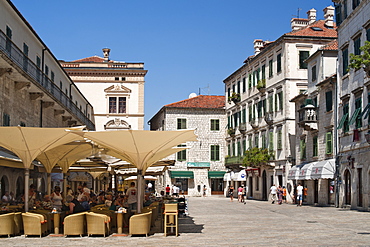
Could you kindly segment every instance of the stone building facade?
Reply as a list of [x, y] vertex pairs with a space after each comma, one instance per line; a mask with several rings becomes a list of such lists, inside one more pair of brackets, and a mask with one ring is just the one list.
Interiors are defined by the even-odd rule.
[[[93, 107], [70, 79], [50, 50], [13, 4], [10, 0], [0, 1], [0, 121], [0, 125], [5, 126], [48, 127], [66, 127], [84, 125], [90, 130], [95, 130]], [[19, 196], [24, 188], [24, 172], [21, 160], [6, 149], [0, 149], [0, 172], [1, 196], [7, 191], [15, 192], [15, 196]], [[45, 170], [36, 162], [30, 172], [31, 183], [35, 184], [38, 191], [45, 191], [47, 178]]]
[[204, 185], [207, 189], [207, 195], [224, 193], [223, 177], [225, 173], [224, 159], [225, 149], [225, 129], [226, 125], [225, 108], [225, 100], [224, 96], [214, 96], [200, 95], [185, 100], [163, 106], [148, 122], [151, 130], [166, 131], [182, 129], [195, 129], [198, 141], [186, 143], [186, 149], [168, 157], [168, 159], [176, 160], [175, 165], [169, 168], [165, 173], [161, 184], [156, 183], [157, 191], [164, 190], [167, 184], [171, 186], [176, 185], [186, 194], [190, 196], [202, 196]]
[[129, 63], [110, 60], [110, 48], [103, 49], [104, 57], [95, 56], [81, 59], [69, 62], [60, 61], [61, 64], [77, 86], [94, 107], [94, 115], [97, 131], [119, 129], [123, 129], [144, 130], [144, 92], [145, 76], [148, 70], [144, 70], [144, 63]]
[[[287, 175], [295, 155], [295, 105], [290, 100], [302, 91], [306, 91], [308, 74], [305, 60], [311, 54], [315, 53], [318, 48], [330, 42], [337, 37], [333, 20], [334, 10], [328, 6], [325, 10], [325, 20], [316, 20], [316, 10], [312, 9], [307, 12], [307, 19], [292, 18], [291, 23], [292, 31], [281, 36], [275, 41], [254, 40], [255, 54], [247, 58], [242, 66], [224, 80], [226, 99], [230, 99], [226, 104], [226, 112], [228, 119], [229, 134], [226, 139], [229, 158], [224, 161], [230, 172], [238, 172], [243, 169], [242, 164], [244, 150], [254, 147], [266, 148], [273, 153], [273, 157], [267, 165], [255, 170], [247, 168], [247, 177], [245, 182], [248, 187], [248, 196], [256, 199], [267, 200], [270, 186], [274, 184], [288, 187], [289, 195], [293, 193], [293, 181], [288, 181]], [[234, 187], [239, 186], [240, 181], [235, 181]], [[290, 202], [293, 198], [288, 196]]]
[[296, 144], [295, 148], [296, 158], [296, 166], [289, 170], [288, 179], [301, 184], [308, 189], [304, 202], [323, 206], [334, 204], [335, 194], [335, 155], [334, 144], [335, 136], [336, 96], [336, 79], [337, 51], [338, 49], [336, 40], [320, 48], [307, 59], [308, 81], [308, 89], [290, 100], [295, 103], [296, 110]]
[[361, 54], [360, 47], [364, 45], [366, 41], [370, 41], [370, 0], [354, 1], [344, 1], [336, 0], [335, 2], [338, 37], [338, 89], [338, 144], [339, 151], [338, 158], [338, 167], [339, 171], [338, 178], [340, 182], [339, 193], [339, 206], [344, 207], [349, 207], [353, 209], [369, 210], [370, 204], [370, 165], [369, 161], [370, 153], [370, 140], [366, 140], [366, 136], [369, 136], [369, 125], [370, 121], [368, 115], [370, 99], [370, 77], [367, 76], [364, 69], [349, 69], [349, 54]]

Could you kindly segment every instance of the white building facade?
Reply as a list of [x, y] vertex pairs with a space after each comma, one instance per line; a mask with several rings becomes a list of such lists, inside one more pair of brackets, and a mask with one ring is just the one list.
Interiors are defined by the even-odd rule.
[[339, 172], [338, 179], [341, 183], [339, 189], [339, 206], [344, 207], [349, 207], [353, 209], [369, 210], [370, 202], [370, 145], [366, 138], [369, 132], [369, 125], [370, 121], [368, 115], [370, 99], [370, 79], [366, 74], [364, 69], [349, 69], [349, 54], [361, 54], [360, 47], [364, 45], [366, 41], [370, 41], [370, 0], [339, 1], [335, 1], [339, 51], [338, 54], [338, 98], [338, 144], [339, 142], [338, 168]]
[[103, 49], [104, 57], [95, 56], [81, 59], [69, 62], [60, 61], [61, 64], [81, 91], [91, 103], [94, 107], [94, 115], [97, 131], [106, 130], [123, 129], [144, 130], [144, 92], [145, 76], [148, 70], [144, 70], [144, 63], [128, 63], [109, 60], [110, 48]]
[[[229, 171], [234, 173], [245, 169], [242, 165], [244, 150], [254, 147], [266, 148], [274, 154], [268, 165], [256, 168], [246, 168], [247, 177], [245, 182], [248, 187], [248, 196], [260, 200], [267, 200], [270, 186], [274, 184], [286, 186], [289, 193], [288, 200], [292, 200], [294, 182], [287, 179], [287, 175], [295, 155], [296, 140], [295, 135], [295, 104], [289, 101], [301, 91], [306, 91], [308, 74], [305, 60], [319, 48], [336, 38], [335, 26], [333, 22], [334, 8], [325, 8], [326, 20], [316, 20], [316, 10], [312, 9], [307, 12], [309, 18], [305, 19], [294, 18], [291, 22], [292, 31], [283, 35], [274, 42], [258, 40], [254, 41], [255, 54], [247, 58], [242, 66], [224, 80], [226, 99], [226, 112], [228, 119], [229, 134], [226, 139], [228, 152], [225, 164]], [[240, 185], [241, 181], [231, 181], [235, 187]], [[239, 96], [237, 100], [233, 100], [234, 96]]]
[[161, 183], [156, 182], [156, 187], [158, 191], [165, 189], [166, 185], [175, 185], [179, 187], [181, 191], [190, 196], [202, 196], [204, 185], [207, 188], [206, 195], [217, 194], [224, 194], [224, 187], [223, 178], [226, 170], [224, 165], [225, 143], [225, 130], [226, 124], [224, 96], [212, 96], [200, 95], [185, 100], [163, 106], [159, 112], [149, 120], [150, 130], [167, 131], [183, 129], [195, 129], [198, 141], [183, 143], [189, 148], [168, 157], [168, 159], [175, 160], [175, 165], [169, 168], [165, 173]]
[[[93, 107], [79, 90], [60, 65], [58, 61], [32, 27], [16, 8], [10, 0], [0, 1], [0, 120], [1, 126], [49, 127], [67, 127], [84, 125], [90, 130], [95, 130]], [[24, 169], [17, 169], [23, 167], [21, 160], [7, 150], [1, 149], [0, 162], [0, 180], [1, 198], [5, 191], [14, 192], [15, 196], [21, 195], [24, 188]], [[36, 165], [30, 171], [30, 183], [36, 186], [37, 191], [46, 191], [47, 181], [45, 170], [42, 166]]]
[[295, 162], [296, 166], [290, 169], [288, 175], [288, 180], [293, 180], [295, 184], [299, 183], [307, 189], [307, 194], [303, 199], [303, 203], [325, 206], [335, 204], [335, 180], [336, 176], [334, 140], [336, 130], [335, 126], [336, 112], [336, 86], [337, 50], [338, 52], [337, 39], [320, 48], [307, 59], [308, 79], [308, 89], [290, 100], [296, 104], [296, 144], [295, 148], [296, 158]]

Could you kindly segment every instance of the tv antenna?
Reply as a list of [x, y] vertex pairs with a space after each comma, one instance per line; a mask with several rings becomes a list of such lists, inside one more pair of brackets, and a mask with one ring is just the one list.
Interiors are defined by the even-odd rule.
[[300, 10], [301, 10], [303, 9], [299, 8], [297, 10], [297, 15], [295, 16], [296, 15], [292, 15], [297, 18], [301, 18], [299, 17], [300, 15]]
[[208, 96], [210, 92], [210, 88], [209, 83], [207, 87], [199, 88], [199, 94], [197, 95], [201, 95], [201, 90], [203, 89], [207, 89], [207, 94]]

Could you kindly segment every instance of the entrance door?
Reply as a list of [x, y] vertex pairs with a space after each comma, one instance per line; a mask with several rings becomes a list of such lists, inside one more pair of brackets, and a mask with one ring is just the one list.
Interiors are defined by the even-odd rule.
[[262, 200], [268, 201], [266, 200], [268, 200], [267, 185], [267, 175], [265, 169], [262, 174]]
[[[250, 197], [253, 197], [253, 189], [254, 191], [253, 184], [253, 177], [249, 177], [249, 184], [248, 193]], [[256, 180], [258, 184], [258, 179], [256, 176]]]
[[358, 174], [358, 206], [361, 207], [363, 206], [362, 188], [363, 187], [362, 182], [362, 168], [358, 168], [357, 170]]
[[351, 205], [351, 175], [349, 171], [347, 169], [344, 174], [344, 194], [345, 192], [344, 204], [349, 205]]
[[318, 203], [318, 195], [319, 185], [318, 187], [319, 182], [318, 180], [314, 180], [314, 203]]

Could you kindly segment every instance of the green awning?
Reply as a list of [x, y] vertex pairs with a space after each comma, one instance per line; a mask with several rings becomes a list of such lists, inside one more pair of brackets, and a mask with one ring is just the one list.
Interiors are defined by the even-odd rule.
[[171, 178], [188, 178], [193, 179], [194, 177], [193, 171], [171, 171], [170, 174]]
[[208, 178], [223, 178], [225, 173], [227, 172], [223, 171], [208, 171]]
[[349, 124], [350, 125], [352, 125], [356, 120], [361, 111], [361, 108], [357, 108], [350, 119]]
[[337, 129], [341, 129], [343, 126], [345, 121], [348, 116], [348, 113], [344, 114], [346, 115], [343, 115], [342, 119], [341, 119], [337, 128]]
[[369, 116], [370, 108], [370, 104], [369, 102], [362, 113], [361, 112], [361, 117], [365, 118], [364, 119], [368, 117]]

